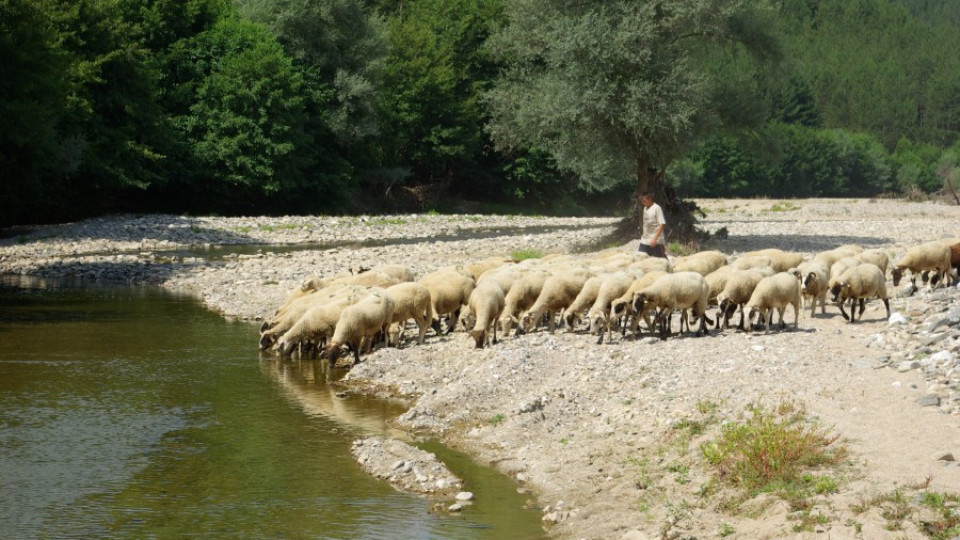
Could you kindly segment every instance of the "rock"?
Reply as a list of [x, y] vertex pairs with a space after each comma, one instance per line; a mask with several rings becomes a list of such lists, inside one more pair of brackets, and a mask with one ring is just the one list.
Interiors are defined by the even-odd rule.
[[946, 451], [948, 452], [938, 452], [934, 454], [934, 461], [954, 462], [955, 458], [952, 452]]
[[474, 499], [474, 494], [471, 492], [460, 492], [454, 497], [458, 501], [469, 501]]
[[463, 506], [461, 503], [455, 503], [446, 508], [451, 512], [459, 512], [462, 510]]
[[916, 403], [922, 407], [937, 407], [941, 404], [941, 400], [939, 396], [933, 395], [926, 395], [928, 396], [923, 396], [917, 399]]
[[888, 324], [892, 326], [893, 325], [900, 325], [905, 324], [909, 321], [905, 316], [898, 312], [893, 312], [888, 320]]
[[917, 361], [912, 360], [908, 360], [900, 363], [897, 369], [901, 373], [920, 368], [921, 364]]
[[641, 531], [637, 530], [632, 530], [627, 532], [621, 536], [621, 540], [650, 540], [650, 537], [645, 533]]
[[955, 360], [954, 354], [947, 350], [942, 350], [928, 357], [929, 361], [934, 364], [944, 364]]

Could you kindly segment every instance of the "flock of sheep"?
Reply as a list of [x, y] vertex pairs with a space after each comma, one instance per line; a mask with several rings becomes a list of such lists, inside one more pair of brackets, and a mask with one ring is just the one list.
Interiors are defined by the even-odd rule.
[[[569, 332], [587, 330], [602, 342], [616, 330], [635, 337], [641, 334], [640, 322], [663, 339], [670, 336], [672, 313], [680, 312], [680, 331], [698, 323], [696, 335], [706, 334], [710, 324], [725, 330], [739, 309], [739, 328], [770, 328], [775, 309], [782, 329], [787, 306], [793, 306], [795, 329], [805, 300], [809, 300], [813, 318], [818, 301], [824, 314], [828, 291], [845, 319], [854, 323], [857, 304], [862, 318], [866, 299], [881, 299], [890, 315], [886, 281], [889, 258], [885, 251], [846, 244], [804, 260], [802, 254], [767, 248], [732, 259], [719, 251], [706, 251], [670, 260], [612, 249], [589, 256], [553, 255], [518, 262], [504, 257], [493, 257], [461, 266], [445, 267], [416, 279], [411, 269], [401, 265], [387, 265], [325, 279], [310, 277], [261, 326], [260, 349], [272, 349], [282, 355], [313, 350], [333, 362], [347, 346], [358, 363], [361, 351], [380, 343], [399, 347], [404, 329], [412, 318], [418, 329], [417, 343], [423, 343], [428, 330], [452, 332], [458, 327], [466, 328], [478, 349], [497, 340], [498, 327], [502, 336], [530, 332], [545, 323], [551, 332], [561, 323]], [[955, 269], [960, 269], [960, 238], [928, 242], [911, 248], [891, 269], [895, 287], [909, 269], [914, 285], [918, 274], [935, 286], [953, 283]], [[707, 313], [709, 306], [717, 306], [715, 322]], [[843, 307], [850, 300], [850, 315]]]

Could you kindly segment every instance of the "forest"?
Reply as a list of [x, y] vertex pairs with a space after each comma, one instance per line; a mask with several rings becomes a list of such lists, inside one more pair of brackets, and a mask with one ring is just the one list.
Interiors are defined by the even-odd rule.
[[0, 0], [0, 226], [58, 222], [105, 214], [159, 212], [224, 215], [425, 212], [500, 212], [572, 215], [622, 212], [632, 204], [634, 191], [668, 186], [683, 197], [922, 197], [934, 193], [953, 194], [960, 181], [960, 2], [952, 0], [169, 0]]

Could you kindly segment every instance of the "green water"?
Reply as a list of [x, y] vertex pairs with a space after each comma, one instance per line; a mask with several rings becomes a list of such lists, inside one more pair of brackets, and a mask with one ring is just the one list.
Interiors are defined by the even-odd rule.
[[227, 321], [201, 308], [195, 301], [151, 288], [64, 287], [38, 281], [0, 284], [0, 537], [13, 538], [542, 538], [538, 511], [523, 509], [524, 498], [508, 479], [432, 442], [423, 445], [446, 461], [478, 498], [462, 515], [431, 514], [429, 500], [399, 493], [387, 484], [363, 473], [348, 452], [354, 438], [376, 434], [394, 436], [386, 421], [403, 411], [399, 404], [351, 396], [338, 398], [328, 382], [342, 375], [320, 363], [281, 361], [257, 357], [255, 325]]

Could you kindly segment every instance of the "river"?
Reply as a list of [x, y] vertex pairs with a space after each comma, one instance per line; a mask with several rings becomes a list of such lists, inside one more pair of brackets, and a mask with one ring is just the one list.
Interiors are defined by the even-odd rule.
[[431, 441], [416, 443], [439, 456], [478, 498], [460, 514], [434, 513], [427, 499], [401, 493], [362, 472], [349, 453], [352, 440], [369, 435], [405, 436], [390, 429], [388, 420], [402, 412], [402, 404], [358, 397], [338, 398], [329, 382], [342, 375], [321, 363], [257, 357], [255, 324], [228, 321], [202, 308], [194, 299], [150, 287], [86, 286], [39, 280], [0, 281], [0, 534], [7, 538], [414, 538], [432, 539], [543, 538], [538, 510], [523, 508], [526, 498], [509, 479]]

